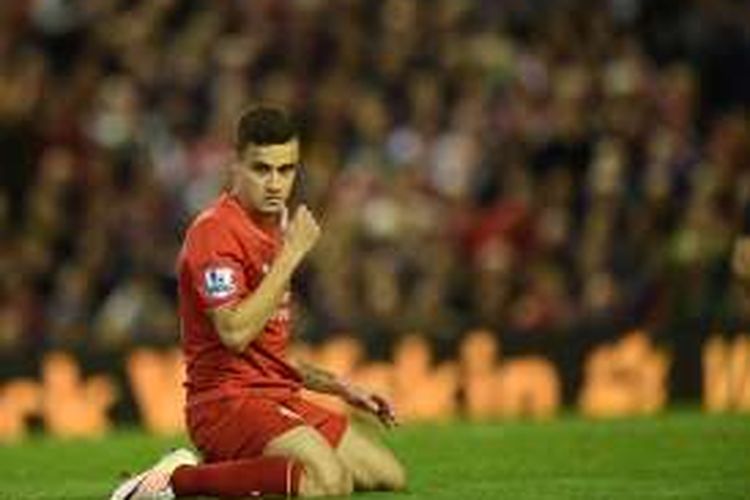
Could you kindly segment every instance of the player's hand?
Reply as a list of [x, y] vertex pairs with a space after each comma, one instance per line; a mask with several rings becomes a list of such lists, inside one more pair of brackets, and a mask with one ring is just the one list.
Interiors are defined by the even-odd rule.
[[295, 258], [300, 259], [305, 256], [315, 244], [319, 238], [321, 230], [314, 217], [306, 205], [300, 205], [297, 209], [292, 219], [289, 223], [285, 235], [285, 249], [290, 252]]
[[399, 425], [392, 405], [386, 399], [381, 396], [353, 385], [345, 384], [343, 387], [342, 398], [349, 404], [354, 407], [374, 415], [384, 426], [390, 428]]

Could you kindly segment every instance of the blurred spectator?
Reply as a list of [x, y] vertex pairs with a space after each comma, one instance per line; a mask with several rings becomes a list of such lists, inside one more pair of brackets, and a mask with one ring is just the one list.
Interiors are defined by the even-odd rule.
[[407, 332], [420, 331], [447, 345], [469, 327], [488, 326], [502, 332], [551, 331], [627, 318], [664, 325], [690, 314], [709, 320], [732, 309], [726, 260], [749, 199], [750, 5], [733, 0], [680, 2], [643, 0], [530, 2], [388, 0], [205, 2], [163, 0], [151, 2], [35, 0], [0, 4], [0, 236], [0, 350], [91, 344], [117, 348], [134, 342], [175, 341], [173, 266], [179, 233], [189, 218], [223, 185], [223, 167], [232, 156], [231, 131], [240, 108], [264, 100], [290, 107], [304, 120], [305, 166], [297, 195], [323, 213], [324, 236], [299, 282], [298, 326], [310, 342], [344, 330], [362, 336], [373, 352]]

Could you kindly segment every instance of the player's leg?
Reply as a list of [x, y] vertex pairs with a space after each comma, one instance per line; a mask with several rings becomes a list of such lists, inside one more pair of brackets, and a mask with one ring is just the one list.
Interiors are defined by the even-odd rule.
[[323, 436], [312, 427], [305, 425], [300, 425], [271, 440], [266, 447], [263, 454], [268, 457], [285, 457], [290, 458], [302, 464], [303, 470], [299, 478], [298, 490], [299, 496], [339, 495], [349, 495], [353, 489], [352, 477], [333, 449]]
[[257, 496], [265, 494], [291, 496], [299, 494], [300, 488], [300, 481], [303, 476], [303, 467], [301, 463], [286, 457], [255, 457], [181, 467], [175, 470], [170, 479], [171, 490], [177, 497], [209, 496], [213, 497], [230, 498]]
[[153, 498], [159, 495], [163, 498], [173, 498], [174, 494], [170, 486], [170, 479], [175, 470], [184, 466], [195, 466], [198, 462], [198, 457], [189, 450], [185, 449], [179, 449], [165, 455], [151, 468], [124, 481], [115, 489], [109, 500], [124, 500], [144, 498]]
[[189, 450], [181, 449], [167, 455], [151, 468], [121, 483], [112, 494], [111, 500], [165, 500], [177, 497], [211, 496], [228, 497], [244, 497], [262, 494], [276, 494], [290, 496], [299, 493], [299, 482], [302, 476], [302, 464], [285, 457], [259, 457], [212, 463], [198, 463], [197, 458]]
[[336, 450], [338, 456], [353, 476], [356, 489], [361, 491], [378, 490], [399, 491], [406, 488], [406, 470], [390, 449], [375, 439], [370, 437], [358, 427], [350, 424]]
[[400, 490], [405, 487], [406, 477], [404, 468], [390, 450], [378, 441], [367, 436], [361, 429], [351, 425], [346, 417], [302, 398], [294, 398], [285, 402], [286, 406], [304, 419], [309, 426], [314, 427], [333, 449], [353, 478], [355, 490]]
[[[263, 493], [278, 493], [281, 486], [288, 484], [288, 492], [306, 496], [325, 494], [332, 495], [348, 494], [351, 490], [351, 479], [338, 460], [330, 446], [299, 414], [276, 399], [248, 397], [237, 401], [215, 405], [203, 412], [195, 412], [188, 420], [191, 437], [209, 463], [216, 466], [218, 475], [225, 476], [226, 482], [243, 481], [232, 477], [253, 476], [276, 478], [264, 488], [252, 490]], [[230, 472], [233, 468], [246, 466], [246, 470]], [[286, 470], [275, 462], [291, 464]], [[245, 465], [236, 465], [239, 460]], [[277, 491], [272, 491], [267, 488], [272, 487]], [[210, 481], [205, 484], [211, 486]]]
[[[321, 494], [336, 495], [348, 494], [352, 490], [350, 473], [344, 469], [330, 445], [303, 417], [294, 407], [276, 399], [248, 397], [238, 401], [214, 405], [203, 412], [196, 412], [188, 417], [188, 421], [191, 437], [208, 461], [223, 463], [222, 468], [229, 469], [227, 462], [241, 459], [270, 460], [286, 460], [298, 466], [290, 469], [292, 476], [290, 480], [293, 489], [302, 496]], [[274, 486], [278, 487], [284, 484], [283, 470], [269, 466], [271, 472], [279, 476]], [[339, 435], [343, 432], [343, 422], [338, 422], [335, 426]], [[248, 471], [251, 476], [256, 473]]]
[[[170, 454], [153, 467], [120, 485], [112, 496], [114, 500], [126, 499], [130, 500], [201, 495], [227, 497], [241, 497], [267, 493], [293, 495], [298, 493], [304, 465], [289, 456], [262, 456], [262, 452], [269, 440], [290, 430], [304, 425], [304, 421], [292, 412], [281, 411], [278, 402], [269, 399], [248, 397], [214, 401], [188, 410], [188, 427], [191, 438], [203, 455], [205, 462], [199, 464], [194, 456], [185, 450], [176, 454]], [[310, 486], [306, 480], [305, 489]]]

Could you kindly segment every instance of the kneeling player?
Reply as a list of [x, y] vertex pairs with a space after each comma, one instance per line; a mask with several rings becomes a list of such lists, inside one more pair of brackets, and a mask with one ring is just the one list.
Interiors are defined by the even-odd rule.
[[314, 367], [292, 365], [285, 355], [290, 336], [289, 281], [294, 271], [317, 240], [321, 230], [308, 209], [302, 205], [287, 225], [286, 206], [300, 164], [296, 129], [283, 111], [259, 107], [244, 114], [239, 121], [236, 140], [236, 157], [230, 166], [230, 185], [188, 228], [178, 261], [179, 305], [183, 349], [187, 367], [187, 426], [191, 439], [204, 458], [201, 464], [191, 451], [181, 449], [169, 454], [150, 469], [124, 482], [113, 492], [112, 499], [140, 499], [198, 495], [236, 497], [265, 493], [307, 496], [348, 494], [354, 489], [404, 489], [405, 470], [389, 449], [354, 427], [343, 417], [301, 398], [300, 388], [331, 394], [373, 414], [390, 426], [394, 416], [388, 404], [381, 398]]

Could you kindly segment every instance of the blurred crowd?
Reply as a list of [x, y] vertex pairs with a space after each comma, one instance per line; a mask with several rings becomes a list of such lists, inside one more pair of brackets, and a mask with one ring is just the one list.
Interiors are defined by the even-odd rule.
[[239, 110], [262, 101], [287, 107], [301, 118], [305, 160], [296, 199], [308, 202], [323, 221], [323, 238], [295, 282], [299, 335], [313, 343], [335, 333], [354, 332], [375, 352], [404, 333], [421, 332], [448, 345], [470, 328], [485, 326], [501, 333], [541, 335], [629, 318], [654, 328], [666, 327], [679, 318], [711, 319], [733, 313], [737, 305], [726, 261], [750, 200], [750, 4], [741, 1], [613, 0], [604, 1], [414, 0], [194, 0], [17, 0], [0, 4], [0, 351], [27, 352], [57, 346], [115, 349], [137, 342], [173, 342], [177, 337], [174, 261], [186, 223], [221, 190]]

